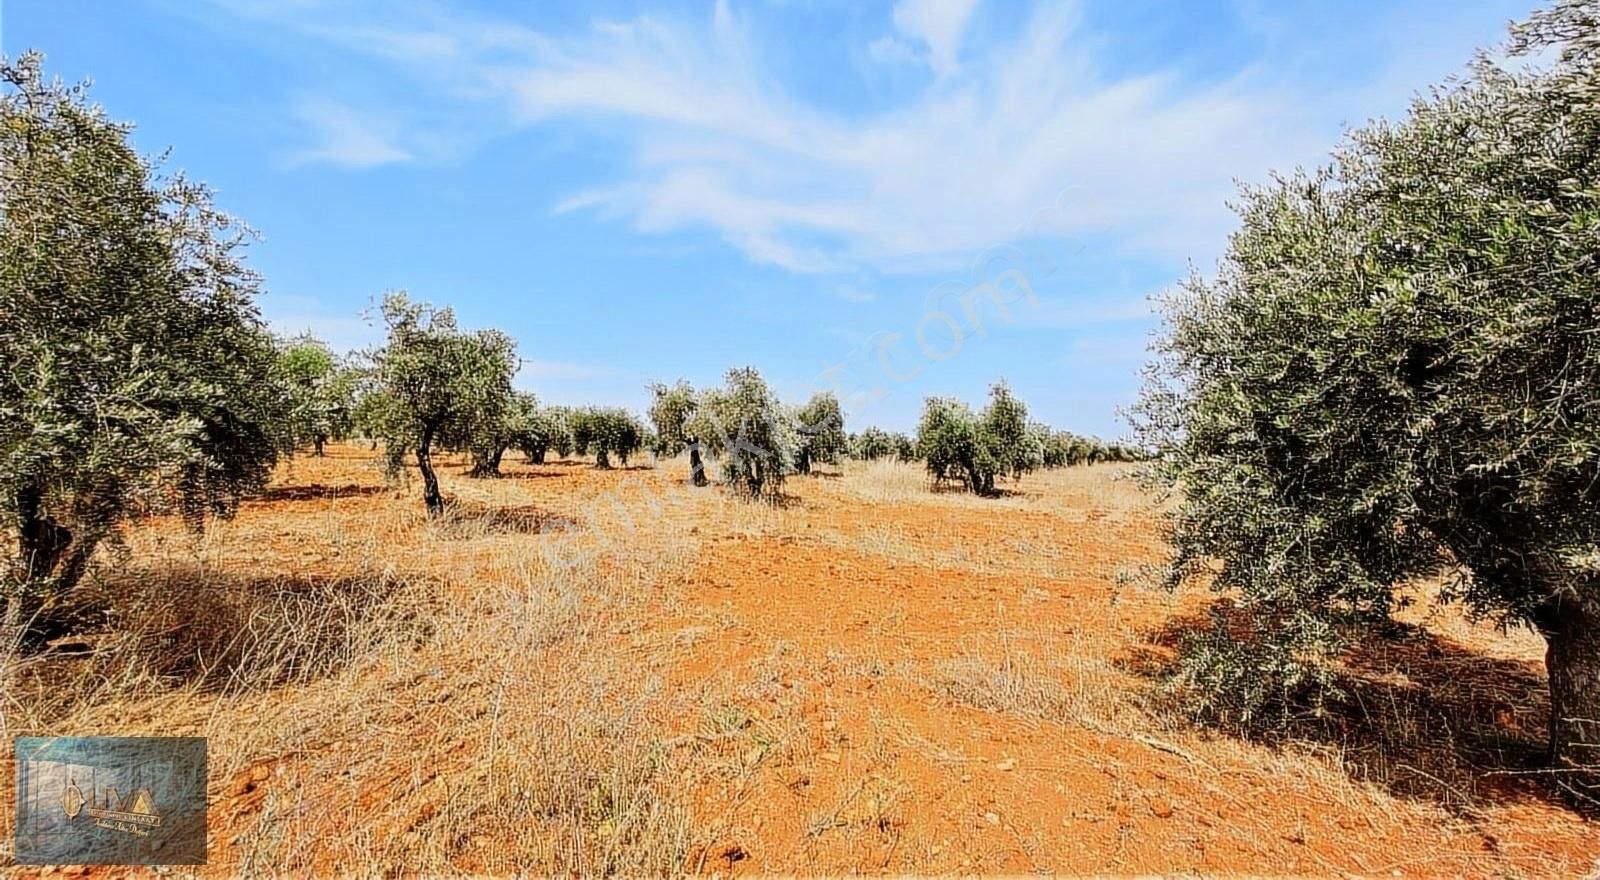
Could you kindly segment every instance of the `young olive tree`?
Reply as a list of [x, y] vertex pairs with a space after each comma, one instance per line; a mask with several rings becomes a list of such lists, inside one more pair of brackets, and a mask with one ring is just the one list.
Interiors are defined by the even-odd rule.
[[975, 494], [991, 494], [994, 490], [994, 479], [1000, 467], [983, 435], [982, 423], [965, 403], [954, 398], [933, 397], [926, 400], [918, 430], [917, 450], [936, 486], [947, 481], [959, 481]]
[[851, 457], [859, 460], [870, 461], [888, 457], [897, 453], [893, 436], [887, 432], [875, 427], [868, 427], [853, 437], [850, 446]]
[[389, 464], [398, 469], [407, 450], [414, 452], [422, 479], [425, 506], [432, 516], [443, 512], [444, 504], [430, 456], [436, 447], [469, 447], [474, 433], [500, 419], [512, 398], [511, 381], [517, 366], [514, 340], [498, 330], [464, 331], [458, 328], [452, 311], [410, 301], [402, 291], [385, 295], [381, 310], [388, 329], [388, 343], [371, 355], [384, 394], [382, 416], [376, 427], [382, 430]]
[[541, 464], [545, 462], [548, 452], [555, 449], [559, 455], [570, 454], [571, 444], [566, 418], [561, 411], [553, 407], [540, 407], [532, 394], [526, 396], [526, 402], [512, 431], [511, 445], [523, 453], [527, 462], [531, 464]]
[[1505, 69], [1481, 58], [1468, 76], [1416, 101], [1405, 120], [1373, 124], [1351, 135], [1327, 170], [1284, 177], [1244, 193], [1237, 230], [1216, 278], [1195, 278], [1167, 306], [1168, 336], [1138, 411], [1142, 436], [1157, 453], [1153, 474], [1183, 492], [1170, 529], [1176, 552], [1171, 582], [1213, 569], [1215, 589], [1234, 591], [1256, 622], [1256, 640], [1241, 644], [1237, 628], [1221, 627], [1191, 645], [1186, 675], [1213, 709], [1246, 718], [1321, 668], [1309, 658], [1336, 650], [1352, 635], [1386, 622], [1399, 602], [1395, 585], [1442, 570], [1451, 575], [1443, 597], [1509, 624], [1528, 624], [1545, 639], [1550, 692], [1549, 749], [1556, 781], [1577, 796], [1600, 798], [1600, 311], [1600, 162], [1600, 1], [1566, 0], [1513, 29], [1512, 53], [1545, 55], [1551, 66]]
[[795, 453], [795, 468], [797, 473], [809, 475], [813, 462], [836, 464], [847, 445], [844, 429], [844, 420], [838, 397], [833, 392], [818, 392], [796, 413], [798, 441]]
[[793, 459], [796, 442], [795, 429], [782, 405], [755, 368], [730, 369], [724, 387], [703, 393], [686, 427], [689, 434], [700, 439], [720, 461], [722, 481], [735, 491], [753, 499], [775, 500], [780, 496], [785, 473]]
[[479, 478], [496, 478], [501, 476], [500, 465], [506, 450], [513, 447], [524, 448], [528, 445], [530, 425], [537, 405], [536, 399], [531, 393], [513, 391], [503, 402], [472, 418], [466, 430], [466, 445], [473, 464], [468, 476]]
[[576, 446], [573, 435], [573, 425], [575, 412], [572, 408], [564, 406], [551, 406], [543, 409], [544, 417], [549, 420], [551, 429], [549, 450], [559, 458], [564, 459], [574, 454]]
[[902, 432], [895, 432], [890, 435], [893, 444], [895, 457], [902, 462], [909, 462], [916, 461], [919, 457], [915, 441], [909, 436]]
[[704, 471], [700, 440], [688, 430], [688, 425], [695, 412], [698, 402], [692, 387], [687, 381], [680, 380], [671, 387], [658, 382], [651, 386], [653, 401], [649, 411], [649, 416], [656, 429], [658, 455], [673, 456], [688, 448], [690, 455], [690, 475], [694, 486], [705, 486], [708, 481]]
[[354, 425], [355, 398], [359, 377], [357, 372], [341, 363], [325, 343], [310, 334], [279, 341], [276, 365], [278, 377], [285, 387], [289, 409], [289, 430], [293, 449], [311, 445], [315, 456], [322, 457], [328, 440], [342, 440], [348, 436]]
[[1001, 381], [992, 386], [990, 402], [982, 413], [979, 429], [979, 439], [995, 462], [999, 473], [1009, 474], [1015, 481], [1039, 466], [1043, 450], [1036, 433], [1029, 427], [1026, 405], [1012, 393], [1007, 383]]
[[281, 448], [288, 413], [282, 386], [274, 377], [274, 343], [255, 310], [258, 280], [240, 261], [247, 232], [213, 207], [209, 190], [180, 176], [162, 178], [129, 144], [130, 127], [108, 120], [82, 89], [45, 80], [37, 53], [0, 62], [0, 512], [13, 554], [0, 574], [0, 651], [40, 636], [40, 612], [81, 580], [101, 543], [114, 537], [129, 509], [177, 505], [192, 526], [200, 527], [207, 513], [229, 515], [240, 497], [263, 486]]
[[603, 408], [589, 407], [573, 411], [570, 421], [574, 448], [580, 454], [587, 454], [592, 449], [596, 457], [596, 468], [607, 469], [611, 467], [609, 456], [615, 454], [623, 466], [627, 465], [628, 458], [642, 448], [644, 428], [632, 414], [621, 408]]

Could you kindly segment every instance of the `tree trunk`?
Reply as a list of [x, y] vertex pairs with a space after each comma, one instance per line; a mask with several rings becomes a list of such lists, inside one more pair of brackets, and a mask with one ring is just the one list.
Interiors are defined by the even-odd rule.
[[1539, 624], [1547, 643], [1546, 663], [1551, 697], [1550, 739], [1550, 761], [1560, 787], [1589, 807], [1600, 807], [1600, 609], [1579, 599], [1563, 597], [1541, 609]]
[[608, 469], [611, 467], [608, 456], [607, 449], [603, 446], [597, 447], [596, 454], [596, 467], [600, 469]]
[[325, 454], [324, 449], [326, 438], [322, 436], [318, 436], [314, 438], [314, 457], [324, 457]]
[[691, 444], [690, 451], [691, 481], [696, 487], [702, 487], [708, 485], [708, 479], [706, 475], [703, 462], [698, 444]]
[[35, 582], [49, 577], [55, 570], [62, 556], [71, 544], [73, 532], [57, 523], [43, 511], [44, 496], [41, 488], [30, 484], [18, 489], [15, 495], [19, 534], [18, 580], [23, 583]]
[[423, 431], [417, 451], [418, 467], [423, 479], [425, 504], [430, 517], [443, 514], [444, 506], [436, 475], [431, 463], [431, 444], [435, 431], [434, 426], [428, 426]]
[[811, 468], [811, 462], [809, 452], [802, 447], [797, 457], [796, 466], [797, 473], [804, 475], [809, 475]]
[[4, 604], [0, 611], [0, 663], [41, 634], [37, 631], [38, 617], [49, 599], [70, 589], [80, 580], [99, 541], [100, 533], [80, 535], [76, 544], [72, 530], [58, 524], [44, 511], [44, 493], [37, 485], [27, 484], [16, 490], [15, 499], [18, 527], [18, 554], [11, 564], [11, 571], [0, 577], [0, 586], [4, 586]]
[[476, 478], [496, 478], [501, 476], [500, 465], [504, 451], [504, 447], [498, 447], [491, 454], [481, 457], [474, 453], [474, 463], [469, 475]]

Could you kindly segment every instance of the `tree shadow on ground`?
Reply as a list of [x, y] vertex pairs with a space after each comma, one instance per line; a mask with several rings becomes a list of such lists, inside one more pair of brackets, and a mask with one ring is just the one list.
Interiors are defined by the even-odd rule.
[[[503, 471], [496, 478], [518, 480], [559, 479], [571, 477], [571, 471], [557, 471], [553, 472], [534, 470], [518, 470], [514, 471]], [[541, 465], [527, 465], [524, 467], [533, 468], [544, 467]]]
[[443, 515], [431, 521], [435, 527], [455, 537], [471, 537], [484, 534], [532, 534], [569, 531], [578, 524], [575, 520], [533, 505], [503, 506], [487, 505], [466, 501], [454, 500], [448, 504]]
[[[1309, 696], [1272, 714], [1266, 724], [1214, 728], [1231, 736], [1283, 748], [1309, 748], [1332, 756], [1352, 779], [1374, 783], [1403, 798], [1432, 801], [1456, 812], [1469, 813], [1480, 805], [1535, 800], [1570, 806], [1544, 769], [1547, 755], [1549, 702], [1546, 675], [1537, 664], [1482, 655], [1451, 639], [1414, 626], [1396, 624], [1391, 632], [1365, 637], [1339, 660], [1334, 676], [1338, 693], [1316, 705]], [[1188, 637], [1208, 630], [1213, 623], [1205, 612], [1171, 620], [1151, 636], [1152, 645], [1128, 664], [1145, 676], [1164, 678], [1173, 671], [1177, 647]], [[1226, 617], [1238, 613], [1225, 601], [1218, 606]]]
[[343, 576], [243, 574], [193, 566], [122, 570], [88, 580], [73, 590], [38, 623], [53, 634], [51, 640], [22, 658], [16, 698], [33, 720], [53, 718], [83, 706], [192, 687], [204, 692], [239, 692], [307, 682], [331, 676], [398, 637], [419, 644], [432, 627], [429, 603], [444, 592], [432, 586], [377, 573]]
[[336, 486], [313, 483], [314, 484], [278, 486], [265, 489], [256, 500], [267, 502], [288, 502], [340, 498], [368, 497], [391, 491], [388, 487], [356, 484], [345, 484]]

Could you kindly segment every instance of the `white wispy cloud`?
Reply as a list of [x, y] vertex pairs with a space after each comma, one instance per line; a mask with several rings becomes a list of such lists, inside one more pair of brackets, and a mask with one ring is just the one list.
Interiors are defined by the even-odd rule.
[[[427, 0], [288, 15], [259, 0], [221, 0], [231, 8], [389, 63], [434, 100], [474, 106], [493, 134], [514, 126], [550, 131], [563, 123], [621, 146], [632, 162], [612, 179], [587, 181], [547, 208], [555, 214], [585, 214], [647, 233], [708, 229], [752, 260], [800, 272], [944, 270], [966, 265], [989, 249], [1025, 238], [1063, 239], [1091, 233], [1116, 251], [1166, 260], [1209, 260], [1234, 222], [1226, 206], [1238, 180], [1322, 157], [1340, 120], [1337, 102], [1363, 117], [1358, 88], [1335, 94], [1247, 66], [1199, 81], [1177, 66], [1128, 72], [1112, 63], [1116, 45], [1086, 29], [1073, 3], [1038, 2], [1012, 38], [972, 43], [976, 0], [900, 0], [866, 51], [875, 58], [924, 62], [932, 72], [921, 90], [886, 111], [849, 113], [799, 98], [768, 64], [759, 29], [725, 1], [698, 19], [645, 15], [556, 35], [513, 21], [448, 10]], [[306, 113], [321, 139], [299, 158], [361, 167], [406, 160], [411, 152], [389, 132], [328, 105]], [[1418, 55], [1398, 45], [1389, 53], [1398, 59]], [[1441, 43], [1424, 54], [1458, 51]]]
[[357, 111], [335, 100], [327, 98], [306, 98], [297, 103], [293, 114], [304, 126], [311, 144], [290, 154], [287, 160], [290, 165], [328, 164], [349, 168], [368, 168], [409, 161], [415, 156], [395, 143], [396, 127], [391, 123]]
[[978, 0], [900, 0], [894, 6], [892, 18], [896, 29], [908, 38], [926, 47], [928, 64], [939, 74], [948, 74], [956, 69], [958, 56], [969, 20]]

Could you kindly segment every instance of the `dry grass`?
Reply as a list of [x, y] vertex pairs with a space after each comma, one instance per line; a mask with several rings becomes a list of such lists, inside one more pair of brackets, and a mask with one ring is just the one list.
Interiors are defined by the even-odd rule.
[[993, 637], [963, 640], [968, 643], [957, 656], [937, 662], [927, 686], [961, 703], [984, 710], [1079, 725], [1100, 731], [1139, 717], [1139, 705], [1126, 688], [1126, 677], [1109, 659], [1116, 651], [1102, 638], [1037, 631], [1002, 632]]
[[[686, 461], [601, 475], [576, 462], [509, 466], [506, 480], [465, 480], [463, 461], [444, 465], [450, 516], [430, 523], [413, 496], [384, 489], [364, 450], [337, 448], [333, 460], [297, 459], [274, 496], [196, 539], [166, 520], [137, 525], [128, 551], [72, 600], [97, 626], [70, 649], [31, 658], [0, 705], [3, 734], [199, 734], [211, 738], [212, 873], [663, 874], [730, 871], [1093, 872], [1217, 871], [1519, 874], [1569, 873], [1586, 831], [1560, 810], [1461, 783], [1479, 760], [1453, 742], [1417, 752], [1438, 715], [1381, 716], [1391, 738], [1303, 739], [1270, 745], [1196, 731], [1148, 704], [1136, 660], [1162, 651], [1158, 627], [1205, 597], [1146, 596], [1117, 588], [1117, 572], [1160, 551], [1148, 525], [1155, 505], [1109, 466], [1031, 475], [1001, 499], [931, 492], [918, 465], [847, 463], [842, 477], [795, 478], [789, 506], [753, 505], [685, 485]], [[1506, 662], [1522, 662], [1529, 646], [1453, 620], [1437, 631], [1493, 647]], [[1469, 807], [1396, 783], [1419, 770], [1464, 789]], [[1397, 839], [1431, 858], [1374, 856]]]

